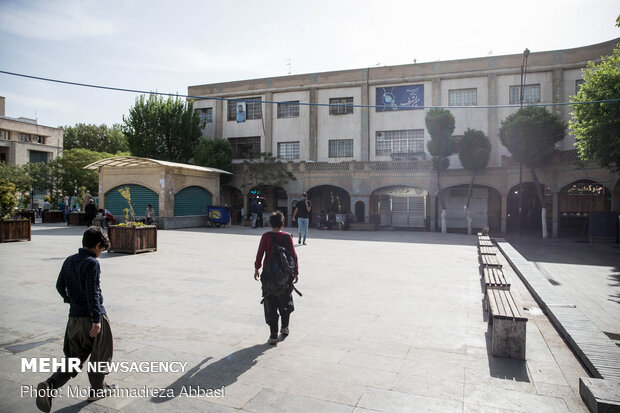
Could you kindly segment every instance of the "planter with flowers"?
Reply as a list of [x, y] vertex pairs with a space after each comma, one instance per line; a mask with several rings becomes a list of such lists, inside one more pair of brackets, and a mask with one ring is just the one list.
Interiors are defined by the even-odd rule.
[[0, 183], [0, 242], [17, 241], [31, 241], [31, 222], [29, 218], [24, 218], [16, 214], [18, 201], [15, 192], [15, 186], [10, 183]]
[[128, 208], [124, 208], [124, 222], [117, 225], [110, 225], [108, 231], [108, 235], [110, 242], [110, 252], [118, 252], [135, 254], [142, 252], [157, 251], [157, 227], [154, 225], [146, 225], [143, 223], [135, 221], [134, 209], [131, 203], [130, 190], [126, 187], [118, 190], [128, 203]]

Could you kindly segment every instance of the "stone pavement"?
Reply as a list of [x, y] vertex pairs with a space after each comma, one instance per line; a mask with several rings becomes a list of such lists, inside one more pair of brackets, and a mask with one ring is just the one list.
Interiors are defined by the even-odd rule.
[[544, 240], [537, 236], [507, 236], [506, 240], [527, 260], [535, 265], [555, 289], [576, 305], [591, 321], [612, 339], [620, 340], [620, 246], [616, 243], [589, 243], [585, 240], [580, 238], [564, 238]]
[[[295, 296], [296, 310], [292, 315], [290, 336], [274, 347], [265, 345], [269, 328], [264, 324], [258, 283], [253, 280], [253, 262], [261, 229], [232, 227], [159, 231], [158, 252], [132, 255], [104, 253], [101, 259], [102, 287], [115, 338], [115, 361], [179, 361], [189, 363], [183, 373], [112, 373], [107, 380], [122, 389], [170, 389], [178, 396], [164, 400], [146, 397], [112, 397], [89, 404], [81, 397], [71, 397], [66, 391], [54, 401], [53, 411], [140, 412], [206, 411], [211, 412], [430, 412], [587, 412], [578, 392], [579, 378], [588, 375], [517, 277], [508, 269], [514, 293], [528, 312], [526, 362], [489, 356], [490, 338], [482, 303], [483, 295], [475, 237], [457, 234], [402, 232], [350, 232], [310, 230], [307, 246], [299, 246], [301, 297]], [[62, 261], [80, 246], [83, 228], [35, 224], [31, 242], [0, 244], [0, 411], [35, 412], [34, 398], [21, 394], [21, 385], [35, 385], [49, 374], [20, 371], [21, 358], [60, 357], [68, 307], [60, 300], [54, 286]], [[180, 389], [222, 389], [225, 395], [216, 397], [179, 395]], [[84, 372], [67, 385], [84, 389], [89, 384]]]

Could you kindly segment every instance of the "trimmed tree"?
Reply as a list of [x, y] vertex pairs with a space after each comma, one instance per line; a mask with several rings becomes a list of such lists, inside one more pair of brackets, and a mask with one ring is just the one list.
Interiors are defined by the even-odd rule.
[[[620, 172], [620, 101], [606, 103], [585, 103], [574, 105], [572, 114], [574, 119], [569, 122], [570, 131], [575, 135], [579, 157], [585, 160], [594, 159], [603, 167], [615, 172]], [[572, 100], [576, 103], [615, 99], [620, 98], [620, 47], [616, 47], [612, 55], [604, 57], [599, 65], [589, 62], [588, 67], [582, 71], [584, 82]]]
[[559, 116], [551, 113], [542, 107], [525, 107], [512, 114], [502, 121], [500, 129], [500, 139], [502, 143], [510, 152], [513, 158], [529, 167], [536, 187], [536, 193], [541, 205], [542, 235], [544, 239], [548, 238], [548, 234], [546, 222], [546, 212], [544, 196], [534, 168], [545, 166], [554, 150], [554, 145], [565, 137], [566, 125]]
[[468, 194], [466, 204], [464, 207], [468, 226], [468, 234], [471, 235], [472, 231], [472, 224], [471, 211], [469, 210], [472, 191], [476, 174], [485, 169], [489, 161], [491, 150], [491, 144], [489, 138], [481, 131], [468, 128], [460, 142], [459, 147], [459, 159], [464, 168], [472, 173], [471, 181], [468, 190]]
[[165, 98], [151, 94], [146, 100], [143, 94], [136, 99], [136, 104], [130, 109], [128, 117], [123, 116], [124, 125], [122, 129], [127, 138], [129, 149], [132, 155], [167, 161], [187, 163], [193, 157], [194, 149], [203, 135], [198, 114], [193, 111], [193, 103], [176, 98]]
[[453, 114], [448, 110], [437, 108], [433, 108], [426, 113], [425, 124], [432, 139], [427, 143], [427, 147], [432, 157], [432, 165], [433, 169], [436, 173], [436, 181], [437, 191], [442, 209], [441, 216], [441, 221], [442, 233], [447, 233], [446, 212], [446, 207], [441, 190], [440, 181], [440, 174], [449, 167], [449, 158], [455, 151], [452, 136], [455, 126], [455, 120]]

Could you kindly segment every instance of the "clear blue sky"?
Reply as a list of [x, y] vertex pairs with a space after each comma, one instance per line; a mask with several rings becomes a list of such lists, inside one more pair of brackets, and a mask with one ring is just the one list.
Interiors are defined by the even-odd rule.
[[[60, 0], [56, 1], [0, 0], [0, 70], [105, 86], [186, 94], [188, 86], [202, 84], [287, 75], [290, 70], [295, 74], [399, 64], [478, 57], [491, 55], [520, 54], [527, 47], [533, 52], [571, 48], [608, 41], [620, 36], [615, 20], [620, 11], [618, 0], [591, 0], [453, 1], [327, 0], [301, 1], [200, 1], [115, 0], [99, 1]], [[80, 122], [110, 125], [121, 122], [136, 99], [136, 94], [103, 91], [18, 78], [0, 73], [0, 96], [6, 96], [6, 116], [37, 118], [40, 124], [51, 126], [73, 125]]]

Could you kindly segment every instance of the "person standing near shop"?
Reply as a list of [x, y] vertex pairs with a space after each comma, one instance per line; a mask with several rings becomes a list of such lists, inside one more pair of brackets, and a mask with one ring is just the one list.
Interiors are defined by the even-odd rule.
[[311, 202], [308, 198], [307, 193], [304, 192], [302, 195], [302, 200], [298, 201], [295, 207], [293, 214], [292, 220], [294, 223], [297, 219], [298, 227], [298, 244], [302, 244], [302, 235], [303, 237], [303, 244], [306, 245], [306, 240], [311, 210]]

